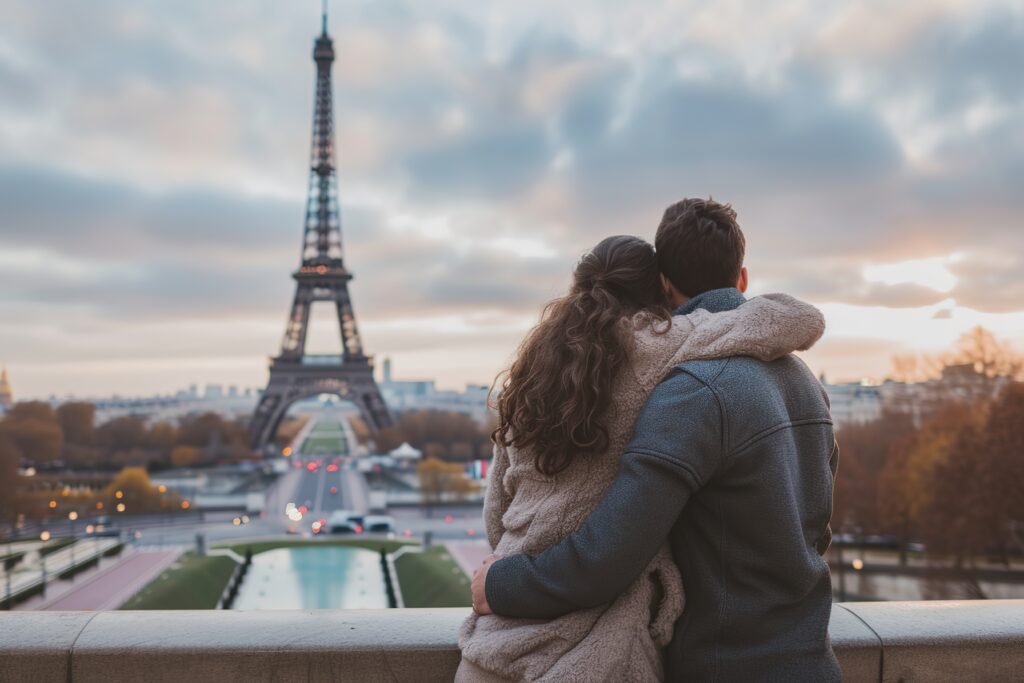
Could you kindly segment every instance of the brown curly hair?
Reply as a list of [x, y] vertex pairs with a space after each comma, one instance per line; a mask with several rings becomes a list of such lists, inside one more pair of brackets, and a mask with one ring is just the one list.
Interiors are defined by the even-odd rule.
[[670, 316], [660, 279], [654, 247], [644, 240], [629, 236], [608, 237], [582, 256], [575, 269], [572, 286], [568, 294], [547, 304], [539, 322], [524, 339], [510, 368], [494, 381], [502, 387], [496, 402], [500, 422], [491, 437], [497, 445], [534, 449], [536, 470], [550, 476], [565, 470], [580, 454], [604, 452], [610, 442], [605, 420], [612, 400], [612, 385], [630, 350], [622, 321], [643, 310], [650, 311], [656, 319], [668, 320]]

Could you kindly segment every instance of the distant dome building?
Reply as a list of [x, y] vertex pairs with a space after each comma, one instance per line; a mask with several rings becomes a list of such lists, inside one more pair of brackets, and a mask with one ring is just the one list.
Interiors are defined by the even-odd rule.
[[0, 413], [7, 411], [13, 406], [13, 395], [6, 367], [5, 365], [0, 372]]

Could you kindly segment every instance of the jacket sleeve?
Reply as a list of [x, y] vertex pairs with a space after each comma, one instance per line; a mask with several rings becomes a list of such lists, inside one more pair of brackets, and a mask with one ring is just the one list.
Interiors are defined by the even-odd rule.
[[511, 502], [511, 497], [504, 487], [504, 478], [509, 466], [509, 457], [506, 447], [495, 444], [491, 465], [488, 471], [488, 484], [484, 504], [484, 520], [487, 538], [492, 550], [496, 548], [505, 530], [502, 523], [502, 519]]
[[634, 436], [622, 459], [618, 476], [597, 508], [573, 534], [536, 557], [517, 555], [494, 562], [488, 572], [485, 589], [489, 605], [495, 613], [511, 617], [554, 618], [566, 613], [607, 603], [617, 597], [638, 577], [664, 543], [689, 497], [713, 476], [721, 459], [723, 438], [721, 410], [714, 390], [693, 376], [679, 371], [654, 388], [637, 421]]
[[767, 294], [751, 299], [734, 310], [715, 313], [699, 310], [685, 316], [693, 326], [693, 332], [686, 337], [675, 356], [669, 361], [672, 366], [689, 359], [724, 358], [730, 356], [750, 356], [765, 361], [772, 361], [792, 352], [811, 348], [825, 332], [825, 320], [821, 311], [811, 305], [784, 294]]
[[[832, 540], [832, 532], [830, 524], [831, 518], [826, 526], [822, 536], [816, 544], [816, 549], [819, 555], [824, 556], [830, 545]], [[839, 450], [838, 442], [834, 441], [833, 449], [829, 461], [829, 465], [831, 473], [833, 491], [838, 466]], [[830, 517], [831, 515], [831, 505], [830, 507]]]

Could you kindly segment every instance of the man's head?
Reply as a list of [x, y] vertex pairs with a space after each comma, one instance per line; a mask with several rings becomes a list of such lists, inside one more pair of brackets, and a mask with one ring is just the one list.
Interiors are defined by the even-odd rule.
[[685, 199], [666, 208], [655, 238], [655, 248], [667, 295], [674, 305], [679, 305], [689, 299], [709, 290], [733, 287], [745, 291], [747, 284], [747, 272], [743, 265], [745, 250], [745, 239], [737, 221], [737, 215], [730, 205], [708, 199]]

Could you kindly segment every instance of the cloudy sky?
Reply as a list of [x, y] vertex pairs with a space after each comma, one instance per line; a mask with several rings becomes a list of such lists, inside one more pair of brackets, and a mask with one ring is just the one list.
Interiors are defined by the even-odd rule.
[[[436, 377], [446, 386], [491, 381], [545, 301], [563, 291], [578, 253], [611, 232], [652, 237], [663, 207], [682, 196], [712, 196], [734, 203], [746, 232], [754, 292], [785, 291], [821, 305], [829, 320], [828, 336], [806, 360], [832, 378], [883, 377], [894, 353], [940, 349], [978, 322], [1024, 348], [1024, 2], [759, 0], [622, 2], [333, 0], [329, 22], [337, 53], [334, 78], [344, 242], [366, 350], [393, 358], [397, 377]], [[319, 28], [318, 1], [0, 0], [0, 362], [7, 362], [18, 396], [144, 394], [208, 381], [254, 387], [266, 381], [266, 359], [279, 348], [299, 255], [313, 91], [312, 38]], [[336, 349], [337, 323], [317, 314], [310, 350]]]

